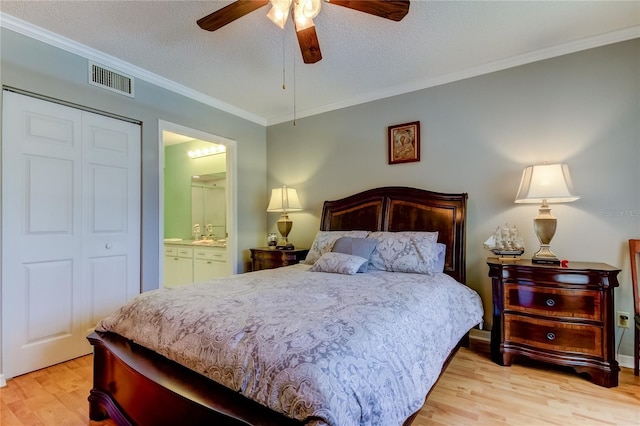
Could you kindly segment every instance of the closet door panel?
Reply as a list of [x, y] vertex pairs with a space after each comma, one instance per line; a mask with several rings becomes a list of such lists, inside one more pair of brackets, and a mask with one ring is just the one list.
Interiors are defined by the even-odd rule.
[[99, 320], [115, 311], [140, 291], [140, 126], [84, 111], [83, 116], [83, 197], [86, 201], [83, 205], [83, 245], [84, 249], [85, 281], [91, 290], [87, 293], [86, 305], [91, 307], [87, 313], [85, 333], [91, 332]]
[[80, 111], [53, 103], [5, 91], [3, 97], [2, 180], [2, 320], [3, 374], [8, 378], [82, 355], [82, 314], [78, 307], [82, 306], [81, 227], [81, 178], [82, 162], [81, 143], [82, 131]]

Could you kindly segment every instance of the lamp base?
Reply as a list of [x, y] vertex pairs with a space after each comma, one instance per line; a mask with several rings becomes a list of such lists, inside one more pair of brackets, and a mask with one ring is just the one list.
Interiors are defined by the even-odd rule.
[[281, 250], [294, 250], [293, 244], [289, 243], [288, 238], [288, 234], [290, 233], [292, 226], [292, 222], [289, 218], [287, 213], [285, 211], [281, 216], [277, 223], [278, 230], [282, 236], [282, 238], [276, 246], [276, 249]]
[[278, 250], [294, 250], [295, 248], [293, 244], [289, 243], [285, 244], [287, 245], [277, 245], [276, 248]]
[[531, 259], [532, 263], [537, 264], [556, 265], [560, 265], [560, 261], [553, 252], [552, 253], [548, 245], [541, 245], [539, 251], [534, 254]]
[[559, 259], [541, 258], [532, 258], [531, 260], [533, 264], [554, 265], [560, 265], [561, 263]]
[[541, 244], [539, 249], [532, 257], [532, 263], [537, 264], [560, 265], [560, 261], [550, 249], [550, 243], [555, 233], [557, 224], [557, 219], [550, 214], [550, 209], [545, 198], [539, 210], [539, 214], [534, 220], [534, 230]]

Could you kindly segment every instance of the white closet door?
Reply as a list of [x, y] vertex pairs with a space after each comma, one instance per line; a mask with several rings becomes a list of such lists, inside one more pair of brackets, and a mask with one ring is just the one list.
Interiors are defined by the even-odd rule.
[[[90, 351], [85, 338], [97, 311], [103, 308], [102, 298], [110, 307], [124, 297], [112, 295], [122, 291], [122, 282], [113, 282], [113, 292], [105, 290], [106, 285], [90, 280], [100, 274], [114, 280], [119, 272], [113, 265], [127, 263], [127, 277], [136, 275], [136, 284], [128, 283], [123, 286], [139, 288], [139, 177], [139, 127], [136, 141], [131, 141], [128, 151], [138, 158], [138, 164], [124, 173], [136, 176], [135, 190], [126, 194], [138, 198], [122, 201], [122, 179], [115, 178], [114, 174], [96, 179], [85, 176], [90, 166], [91, 155], [84, 152], [92, 142], [83, 124], [89, 114], [76, 109], [5, 91], [3, 96], [2, 185], [2, 317], [3, 373], [8, 378], [86, 354]], [[118, 247], [108, 268], [99, 268], [101, 254], [92, 249], [86, 229], [114, 230], [104, 224], [101, 218], [92, 218], [89, 212], [105, 205], [131, 208], [135, 212], [126, 219], [135, 216], [137, 223], [123, 225], [137, 233], [137, 242], [129, 241], [124, 261], [119, 259], [121, 240], [113, 240], [111, 247]], [[122, 121], [111, 119], [116, 128]], [[115, 211], [111, 209], [106, 212], [110, 217]]]
[[[140, 201], [141, 197], [140, 166], [140, 127], [134, 124], [83, 111], [83, 190], [83, 279], [87, 328], [83, 330], [84, 336], [92, 331], [98, 321], [114, 312], [122, 305], [140, 292]], [[91, 350], [85, 338], [86, 349]]]

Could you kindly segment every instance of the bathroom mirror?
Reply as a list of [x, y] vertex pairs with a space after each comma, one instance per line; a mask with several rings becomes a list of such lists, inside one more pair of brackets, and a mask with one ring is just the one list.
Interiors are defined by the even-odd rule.
[[192, 229], [199, 224], [200, 235], [217, 239], [225, 238], [226, 234], [226, 216], [225, 193], [226, 173], [214, 173], [204, 175], [192, 176], [191, 182], [192, 198]]

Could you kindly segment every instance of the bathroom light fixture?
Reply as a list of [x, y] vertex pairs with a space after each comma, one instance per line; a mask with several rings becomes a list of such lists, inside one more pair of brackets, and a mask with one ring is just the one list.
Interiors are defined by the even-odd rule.
[[271, 212], [282, 212], [281, 216], [277, 223], [278, 229], [282, 237], [282, 241], [277, 244], [276, 249], [287, 250], [294, 250], [294, 245], [288, 242], [288, 236], [292, 228], [292, 222], [288, 216], [288, 212], [293, 211], [300, 211], [302, 208], [295, 189], [282, 186], [284, 187], [272, 189], [270, 201], [266, 211]]
[[212, 155], [222, 154], [226, 152], [225, 146], [221, 145], [215, 145], [210, 148], [205, 147], [205, 148], [188, 151], [188, 156], [193, 159], [204, 157]]
[[542, 203], [539, 209], [539, 214], [534, 220], [534, 230], [540, 242], [540, 249], [532, 257], [532, 263], [560, 265], [560, 260], [550, 251], [550, 243], [556, 231], [557, 219], [551, 215], [548, 203], [573, 202], [581, 197], [575, 195], [567, 164], [544, 164], [527, 166], [523, 172], [515, 203]]

